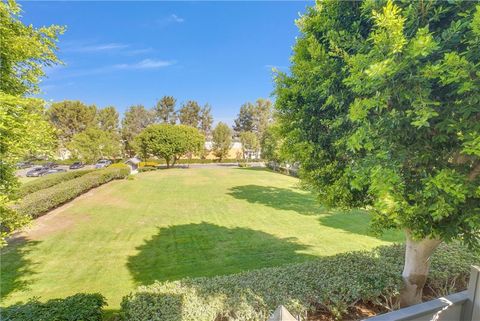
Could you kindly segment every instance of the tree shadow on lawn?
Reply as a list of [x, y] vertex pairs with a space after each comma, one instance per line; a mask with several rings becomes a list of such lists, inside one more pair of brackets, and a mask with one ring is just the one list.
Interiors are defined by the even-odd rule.
[[312, 196], [305, 193], [297, 192], [287, 188], [280, 188], [271, 186], [251, 185], [244, 185], [242, 186], [236, 186], [231, 188], [228, 194], [238, 199], [245, 200], [251, 203], [264, 205], [281, 210], [290, 210], [305, 215], [315, 215], [324, 214], [326, 211]]
[[321, 205], [313, 196], [286, 188], [281, 188], [269, 186], [253, 185], [244, 185], [231, 188], [228, 194], [238, 199], [245, 200], [254, 204], [260, 204], [280, 210], [288, 210], [296, 212], [303, 215], [318, 215], [320, 224], [329, 227], [343, 230], [350, 233], [377, 238], [382, 241], [397, 242], [403, 241], [403, 233], [400, 231], [389, 231], [381, 235], [376, 235], [369, 229], [369, 225], [371, 217], [367, 212], [361, 210], [341, 211], [329, 210]]
[[17, 291], [23, 291], [28, 290], [29, 286], [33, 281], [31, 280], [24, 280], [35, 273], [32, 268], [34, 264], [27, 257], [29, 253], [33, 251], [36, 245], [40, 243], [39, 241], [33, 241], [29, 240], [24, 237], [19, 237], [12, 240], [11, 243], [0, 251], [0, 301], [6, 298], [10, 293]]
[[209, 276], [235, 273], [247, 270], [265, 267], [271, 267], [294, 262], [302, 262], [314, 256], [299, 252], [307, 250], [308, 246], [296, 243], [296, 238], [281, 239], [263, 232], [244, 228], [228, 228], [203, 222], [199, 224], [189, 224], [160, 228], [157, 234], [137, 248], [138, 254], [128, 258], [127, 266], [137, 284], [146, 285], [157, 281], [175, 280], [187, 277]]

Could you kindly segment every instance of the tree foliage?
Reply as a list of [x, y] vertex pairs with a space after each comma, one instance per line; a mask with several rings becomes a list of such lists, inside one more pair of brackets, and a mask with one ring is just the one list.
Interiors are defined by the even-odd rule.
[[117, 133], [119, 129], [119, 115], [117, 111], [114, 106], [110, 106], [105, 108], [97, 110], [95, 120], [96, 125], [99, 129], [110, 132]]
[[43, 67], [52, 65], [59, 62], [55, 54], [57, 37], [63, 32], [63, 27], [55, 26], [37, 28], [24, 25], [20, 19], [20, 8], [14, 1], [2, 2], [0, 4], [0, 107], [0, 231], [1, 241], [16, 229], [24, 225], [30, 219], [14, 211], [10, 207], [14, 201], [18, 182], [15, 176], [15, 163], [31, 151], [39, 153], [49, 153], [53, 143], [53, 130], [44, 119], [44, 103], [41, 99], [27, 98], [27, 96], [38, 92], [38, 84], [40, 79], [44, 74]]
[[121, 144], [119, 135], [117, 133], [96, 128], [91, 127], [86, 130], [73, 136], [72, 140], [68, 145], [68, 147], [74, 157], [88, 163], [93, 163], [102, 158], [111, 159], [121, 158]]
[[318, 192], [322, 200], [331, 205], [342, 207], [368, 207], [374, 215], [373, 223], [377, 230], [388, 228], [403, 228], [412, 240], [450, 240], [458, 239], [471, 246], [479, 245], [480, 234], [480, 137], [480, 79], [478, 71], [480, 60], [479, 6], [472, 2], [407, 2], [377, 1], [347, 2], [325, 1], [310, 9], [298, 22], [302, 34], [295, 45], [290, 76], [280, 73], [276, 78], [276, 104], [285, 138], [294, 147], [297, 159], [301, 161], [303, 180]]
[[268, 125], [272, 120], [272, 105], [270, 101], [265, 99], [260, 98], [253, 104], [249, 102], [242, 105], [238, 115], [234, 122], [233, 128], [237, 135], [240, 135], [241, 132], [252, 132], [256, 133], [258, 139], [260, 139]]
[[149, 126], [135, 138], [135, 144], [137, 153], [141, 155], [145, 158], [152, 157], [150, 156], [166, 159], [167, 167], [174, 166], [178, 159], [190, 153], [192, 154], [197, 153], [202, 149], [206, 138], [197, 129], [190, 126], [182, 125], [160, 124], [155, 124]]
[[212, 149], [214, 154], [220, 161], [226, 157], [227, 157], [232, 144], [232, 131], [228, 125], [222, 122], [219, 122], [212, 132], [212, 142], [213, 144]]
[[92, 105], [87, 105], [80, 101], [72, 101], [67, 100], [54, 103], [48, 108], [47, 113], [48, 118], [51, 123], [57, 130], [57, 135], [62, 145], [68, 144], [75, 135], [85, 130], [89, 127], [94, 126], [97, 110], [96, 106]]
[[257, 136], [254, 132], [248, 131], [240, 133], [240, 141], [242, 145], [243, 153], [249, 152], [254, 151], [252, 152], [257, 152], [260, 146]]
[[163, 98], [158, 101], [155, 107], [155, 111], [158, 119], [159, 119], [160, 123], [165, 123], [174, 124], [176, 123], [177, 117], [175, 110], [176, 100], [173, 96], [164, 96]]
[[208, 103], [201, 109], [200, 114], [198, 128], [205, 136], [207, 138], [209, 138], [211, 134], [212, 127], [213, 121], [213, 117], [211, 114], [211, 107]]
[[191, 101], [191, 100], [186, 103], [182, 105], [178, 112], [178, 117], [181, 124], [193, 127], [198, 128], [200, 120], [201, 107], [200, 106], [196, 101]]
[[121, 132], [124, 143], [125, 150], [129, 156], [134, 156], [134, 138], [139, 134], [147, 127], [155, 122], [155, 114], [141, 105], [137, 105], [133, 106], [130, 106], [125, 113], [122, 121], [122, 125]]

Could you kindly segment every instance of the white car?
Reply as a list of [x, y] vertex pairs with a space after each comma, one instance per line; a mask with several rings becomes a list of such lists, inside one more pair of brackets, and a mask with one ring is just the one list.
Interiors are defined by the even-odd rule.
[[98, 169], [104, 168], [111, 164], [112, 162], [109, 160], [101, 159], [103, 160], [99, 160], [95, 165], [95, 168]]

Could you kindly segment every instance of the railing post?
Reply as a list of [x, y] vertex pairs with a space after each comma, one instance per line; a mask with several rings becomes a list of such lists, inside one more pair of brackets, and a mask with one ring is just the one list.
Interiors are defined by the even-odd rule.
[[480, 320], [480, 267], [476, 266], [472, 266], [470, 279], [468, 287], [468, 299], [465, 303], [463, 307], [461, 321], [469, 321]]
[[287, 309], [282, 305], [281, 305], [277, 307], [277, 308], [271, 316], [267, 321], [298, 321], [297, 319], [293, 317]]

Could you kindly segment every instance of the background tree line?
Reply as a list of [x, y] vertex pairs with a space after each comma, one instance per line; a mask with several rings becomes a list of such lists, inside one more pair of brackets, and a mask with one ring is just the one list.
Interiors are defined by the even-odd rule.
[[[118, 111], [112, 106], [104, 108], [98, 108], [94, 105], [88, 105], [79, 101], [65, 101], [53, 103], [46, 111], [46, 117], [56, 130], [59, 148], [65, 148], [71, 152], [73, 158], [80, 159], [87, 162], [93, 162], [103, 157], [110, 158], [121, 158], [125, 155], [131, 157], [138, 153], [135, 138], [150, 125], [156, 124], [183, 125], [195, 128], [208, 140], [212, 141], [212, 151], [220, 160], [227, 156], [232, 144], [234, 137], [240, 140], [247, 150], [258, 151], [260, 140], [271, 118], [271, 102], [260, 98], [255, 104], [247, 103], [241, 106], [233, 131], [224, 123], [219, 123], [212, 132], [213, 117], [211, 113], [211, 106], [207, 104], [201, 107], [197, 101], [189, 100], [176, 109], [177, 100], [171, 96], [165, 96], [156, 102], [154, 107], [149, 109], [142, 105], [134, 105], [129, 107], [121, 120]], [[206, 157], [210, 150], [202, 148], [195, 153], [202, 158]]]

